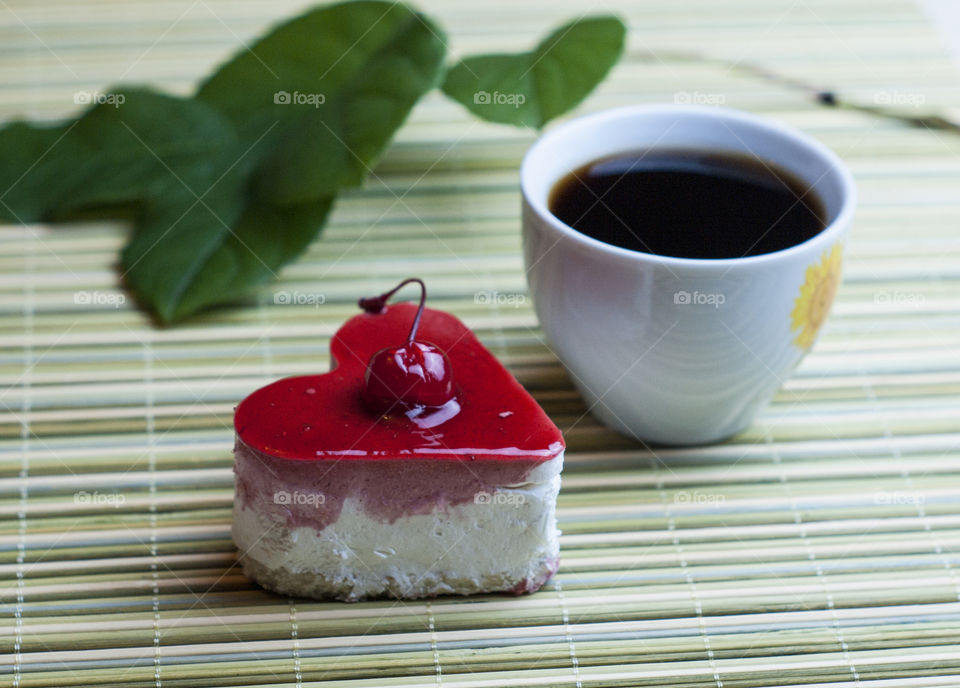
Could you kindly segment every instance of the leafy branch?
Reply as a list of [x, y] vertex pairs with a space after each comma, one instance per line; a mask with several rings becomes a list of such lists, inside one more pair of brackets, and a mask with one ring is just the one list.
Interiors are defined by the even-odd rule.
[[66, 220], [81, 217], [134, 217], [134, 228], [120, 259], [121, 278], [161, 323], [172, 323], [211, 305], [232, 301], [252, 286], [274, 279], [277, 271], [304, 251], [322, 228], [340, 190], [361, 184], [415, 104], [435, 86], [484, 120], [537, 128], [577, 105], [605, 77], [622, 53], [626, 29], [618, 17], [584, 17], [558, 28], [528, 53], [470, 56], [446, 70], [444, 31], [430, 18], [402, 4], [376, 0], [359, 0], [318, 7], [271, 30], [251, 47], [236, 54], [201, 83], [194, 96], [183, 98], [142, 87], [117, 87], [94, 97], [95, 102], [76, 118], [53, 126], [14, 121], [0, 130], [0, 219], [23, 223]]

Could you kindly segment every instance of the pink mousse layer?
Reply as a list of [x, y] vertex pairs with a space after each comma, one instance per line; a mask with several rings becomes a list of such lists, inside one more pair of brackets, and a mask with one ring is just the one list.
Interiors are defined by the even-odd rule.
[[291, 528], [309, 526], [320, 531], [337, 520], [347, 497], [356, 498], [369, 518], [388, 524], [404, 516], [444, 511], [450, 507], [473, 502], [478, 492], [494, 493], [499, 486], [521, 484], [541, 461], [534, 459], [516, 459], [501, 462], [460, 459], [437, 460], [408, 458], [401, 460], [384, 459], [360, 461], [301, 461], [271, 457], [251, 448], [238, 438], [235, 449], [236, 494], [240, 505], [267, 514]]

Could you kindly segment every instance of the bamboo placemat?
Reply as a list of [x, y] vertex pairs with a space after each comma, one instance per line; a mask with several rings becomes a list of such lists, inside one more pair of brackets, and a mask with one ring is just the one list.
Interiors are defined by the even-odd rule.
[[[730, 66], [744, 61], [827, 87], [863, 104], [890, 102], [907, 113], [956, 107], [958, 78], [930, 27], [908, 0], [607, 1], [594, 6], [554, 0], [472, 3], [422, 2], [449, 30], [454, 54], [528, 45], [553, 23], [587, 10], [618, 10], [631, 24], [629, 55], [580, 112], [631, 102], [711, 101], [778, 117], [837, 149], [855, 171], [861, 198], [844, 285], [819, 345], [750, 430], [718, 446], [652, 451], [604, 430], [590, 417], [542, 337], [525, 290], [519, 246], [517, 165], [534, 134], [478, 122], [436, 94], [420, 105], [366, 188], [343, 197], [324, 236], [274, 284], [239, 303], [168, 330], [154, 329], [122, 296], [113, 265], [127, 229], [120, 225], [2, 227], [0, 246], [0, 685], [27, 686], [808, 686], [960, 686], [960, 290], [960, 136], [812, 103], [808, 95]], [[459, 314], [527, 386], [566, 433], [569, 449], [560, 504], [563, 554], [559, 575], [537, 595], [347, 604], [291, 600], [260, 591], [239, 573], [230, 539], [232, 408], [247, 392], [278, 376], [327, 369], [329, 336], [355, 310], [354, 301], [413, 273], [428, 280], [434, 305]], [[74, 110], [73, 94], [119, 81], [153, 83], [180, 92], [262, 28], [304, 6], [302, 2], [0, 0], [0, 114], [54, 117]], [[663, 56], [670, 53], [703, 53], [708, 62]]]

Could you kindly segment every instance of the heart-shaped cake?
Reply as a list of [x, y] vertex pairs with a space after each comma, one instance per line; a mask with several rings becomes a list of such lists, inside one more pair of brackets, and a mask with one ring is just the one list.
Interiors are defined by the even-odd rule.
[[562, 435], [536, 402], [460, 320], [446, 313], [407, 303], [385, 306], [386, 294], [372, 307], [345, 323], [331, 340], [332, 369], [329, 373], [281, 379], [252, 393], [236, 408], [235, 491], [233, 534], [245, 573], [267, 588], [291, 595], [350, 600], [381, 596], [411, 598], [451, 593], [467, 594], [493, 591], [530, 592], [539, 588], [557, 568], [558, 548], [555, 509], [564, 449]]

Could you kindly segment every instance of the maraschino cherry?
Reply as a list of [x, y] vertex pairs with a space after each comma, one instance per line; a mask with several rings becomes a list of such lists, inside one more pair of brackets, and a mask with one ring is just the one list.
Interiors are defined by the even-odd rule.
[[407, 411], [442, 407], [455, 399], [455, 393], [451, 365], [447, 355], [436, 345], [416, 339], [416, 333], [425, 307], [426, 289], [424, 282], [417, 278], [409, 278], [401, 282], [394, 288], [376, 297], [361, 298], [358, 303], [363, 310], [371, 314], [383, 313], [387, 300], [403, 287], [411, 283], [418, 283], [421, 289], [421, 296], [418, 309], [405, 344], [381, 349], [371, 357], [366, 370], [362, 397], [367, 406], [377, 413], [386, 413], [396, 408]]

